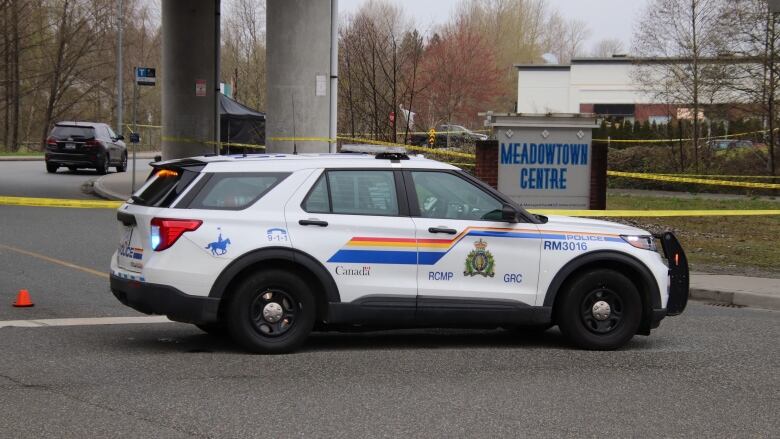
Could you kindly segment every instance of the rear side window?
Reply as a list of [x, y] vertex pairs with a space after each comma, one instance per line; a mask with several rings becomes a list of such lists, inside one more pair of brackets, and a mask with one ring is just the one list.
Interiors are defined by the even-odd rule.
[[346, 170], [344, 171], [328, 171], [314, 186], [301, 207], [306, 211], [312, 213], [325, 213], [359, 215], [386, 216], [399, 216], [399, 208], [394, 175], [393, 171], [377, 170]]
[[199, 173], [195, 171], [186, 170], [180, 170], [158, 169], [152, 177], [154, 180], [140, 193], [133, 197], [134, 204], [153, 207], [169, 207], [174, 200], [189, 186]]
[[289, 175], [288, 173], [223, 173], [219, 174], [213, 174], [206, 184], [187, 207], [193, 209], [241, 210], [253, 204], [272, 189]]
[[51, 136], [57, 139], [65, 139], [69, 138], [76, 139], [91, 139], [95, 138], [95, 133], [94, 128], [90, 127], [68, 126], [55, 126], [52, 131]]

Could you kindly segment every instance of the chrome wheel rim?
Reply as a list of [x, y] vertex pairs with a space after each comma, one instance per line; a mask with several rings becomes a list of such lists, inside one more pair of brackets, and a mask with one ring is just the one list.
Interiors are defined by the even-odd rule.
[[286, 333], [294, 326], [301, 308], [300, 304], [294, 300], [292, 296], [283, 290], [275, 289], [265, 289], [253, 300], [250, 310], [250, 319], [255, 329], [262, 335], [268, 337], [277, 337]]

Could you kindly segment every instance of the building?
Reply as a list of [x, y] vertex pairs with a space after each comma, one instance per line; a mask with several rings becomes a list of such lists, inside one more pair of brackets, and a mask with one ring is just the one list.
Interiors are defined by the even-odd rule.
[[[638, 66], [659, 66], [672, 63], [689, 64], [690, 59], [652, 58], [637, 58], [618, 55], [611, 58], [575, 58], [567, 65], [549, 64], [515, 64], [518, 71], [517, 113], [595, 113], [608, 119], [635, 121], [663, 124], [673, 119], [691, 119], [693, 113], [687, 102], [672, 104], [661, 102], [651, 94], [643, 92], [641, 85], [635, 80]], [[724, 57], [700, 60], [705, 63], [733, 63], [756, 62], [742, 58]], [[712, 104], [725, 104], [739, 99], [728, 93], [721, 93], [720, 101]]]

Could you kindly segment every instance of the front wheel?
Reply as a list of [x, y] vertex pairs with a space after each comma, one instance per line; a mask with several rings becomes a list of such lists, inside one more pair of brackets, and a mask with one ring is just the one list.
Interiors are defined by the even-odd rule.
[[313, 328], [315, 317], [315, 301], [312, 293], [304, 281], [291, 272], [277, 269], [269, 269], [248, 276], [240, 285], [228, 304], [228, 328], [232, 337], [247, 349], [256, 353], [277, 354], [291, 352], [303, 343]]
[[612, 350], [621, 347], [635, 335], [639, 327], [642, 315], [642, 306], [639, 293], [635, 285], [624, 275], [616, 271], [607, 269], [598, 269], [580, 274], [562, 291], [563, 297], [556, 310], [556, 321], [564, 335], [574, 344], [584, 349], [599, 350]]

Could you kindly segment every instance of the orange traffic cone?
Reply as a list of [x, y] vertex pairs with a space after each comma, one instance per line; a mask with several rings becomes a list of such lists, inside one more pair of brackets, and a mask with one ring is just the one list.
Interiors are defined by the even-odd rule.
[[29, 293], [26, 289], [21, 289], [18, 294], [16, 300], [13, 304], [14, 307], [33, 307], [34, 303], [31, 300]]

